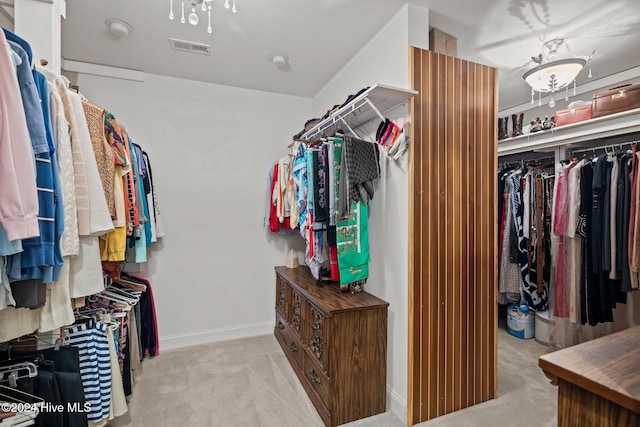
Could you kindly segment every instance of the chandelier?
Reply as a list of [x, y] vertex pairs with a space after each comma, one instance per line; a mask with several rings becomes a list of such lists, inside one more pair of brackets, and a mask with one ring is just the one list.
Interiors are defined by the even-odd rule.
[[[212, 34], [211, 18], [212, 4], [214, 0], [187, 0], [191, 9], [191, 11], [185, 20], [185, 0], [181, 0], [181, 16], [180, 23], [185, 24], [187, 20], [190, 24], [194, 26], [198, 25], [200, 19], [196, 11], [199, 7], [203, 12], [207, 12], [208, 22], [207, 33]], [[230, 6], [233, 13], [237, 13], [236, 0], [232, 0], [232, 5], [229, 0], [225, 0], [224, 7], [229, 10]], [[169, 19], [174, 21], [173, 4], [174, 0], [170, 0], [170, 8]]]
[[[586, 57], [572, 56], [558, 59], [558, 51], [561, 47], [565, 47], [570, 54], [571, 52], [564, 39], [558, 38], [543, 43], [543, 53], [530, 58], [537, 66], [526, 72], [523, 76], [524, 80], [531, 86], [531, 104], [533, 104], [536, 91], [539, 97], [539, 106], [541, 102], [542, 93], [549, 93], [551, 98], [549, 104], [550, 107], [555, 107], [554, 93], [564, 89], [565, 91], [565, 100], [568, 100], [568, 94], [569, 86], [573, 83], [573, 95], [576, 95], [576, 84], [575, 80], [585, 65], [590, 62], [592, 56]], [[588, 78], [592, 77], [591, 69], [589, 66], [589, 73]]]

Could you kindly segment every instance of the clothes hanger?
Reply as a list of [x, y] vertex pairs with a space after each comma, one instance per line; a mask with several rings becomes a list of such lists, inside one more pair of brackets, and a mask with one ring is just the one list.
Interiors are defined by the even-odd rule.
[[99, 293], [104, 296], [106, 296], [105, 295], [114, 299], [117, 301], [132, 305], [135, 305], [138, 301], [138, 299], [130, 296], [126, 296], [118, 293], [109, 288], [108, 288]]
[[114, 286], [111, 286], [109, 289], [114, 292], [122, 295], [126, 297], [129, 297], [135, 299], [136, 303], [138, 302], [142, 294], [142, 290], [137, 290], [130, 288], [126, 288]]
[[123, 286], [136, 290], [144, 292], [146, 292], [147, 288], [147, 287], [144, 283], [140, 283], [132, 280], [127, 279], [126, 272], [124, 278], [121, 273], [120, 279], [116, 280], [114, 280], [114, 282]]
[[[99, 296], [103, 301], [107, 301], [106, 303], [107, 307], [111, 310], [118, 311], [128, 311], [131, 309], [131, 305], [123, 301], [110, 296], [105, 294], [99, 294]], [[104, 304], [106, 302], [98, 302]]]
[[99, 319], [107, 313], [106, 309], [101, 307], [95, 308], [89, 308], [83, 307], [82, 309], [78, 309], [74, 311], [74, 315], [76, 318], [85, 317], [93, 317], [95, 321], [99, 321]]
[[0, 396], [5, 399], [9, 399], [9, 401], [16, 403], [26, 403], [30, 404], [37, 403], [43, 403], [44, 399], [42, 398], [16, 388], [8, 387], [0, 384]]
[[34, 363], [30, 362], [22, 362], [2, 367], [0, 367], [0, 383], [8, 382], [10, 387], [14, 388], [17, 387], [17, 380], [24, 378], [32, 378], [38, 376], [38, 368]]

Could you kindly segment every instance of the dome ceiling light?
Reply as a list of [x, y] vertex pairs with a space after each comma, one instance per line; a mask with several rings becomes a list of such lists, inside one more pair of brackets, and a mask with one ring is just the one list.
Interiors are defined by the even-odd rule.
[[[541, 99], [542, 93], [549, 93], [551, 97], [549, 104], [552, 108], [556, 105], [553, 94], [565, 88], [565, 100], [568, 100], [568, 87], [573, 84], [574, 96], [576, 93], [576, 84], [575, 80], [586, 64], [591, 65], [591, 59], [593, 52], [590, 57], [573, 56], [565, 57], [558, 59], [558, 50], [563, 47], [572, 55], [567, 43], [562, 38], [557, 38], [543, 43], [543, 52], [536, 56], [531, 57], [532, 62], [536, 63], [537, 66], [524, 73], [523, 78], [531, 87], [531, 104], [533, 104], [536, 91], [539, 96], [539, 105], [541, 105]], [[588, 78], [592, 77], [591, 69], [589, 66], [589, 73]]]

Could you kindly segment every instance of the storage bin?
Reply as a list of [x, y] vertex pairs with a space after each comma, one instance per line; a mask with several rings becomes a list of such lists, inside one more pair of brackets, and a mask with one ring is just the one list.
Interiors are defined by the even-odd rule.
[[535, 339], [539, 344], [549, 345], [550, 337], [552, 330], [555, 326], [555, 321], [551, 319], [549, 311], [540, 311], [535, 313]]
[[607, 91], [594, 94], [592, 104], [592, 117], [595, 118], [633, 109], [640, 108], [640, 84], [628, 85], [620, 87]]
[[573, 123], [577, 123], [583, 121], [592, 119], [592, 104], [588, 104], [569, 109], [560, 110], [556, 111], [556, 126], [558, 127]]
[[528, 310], [528, 308], [522, 310], [516, 305], [509, 305], [507, 313], [507, 332], [511, 335], [521, 339], [529, 339], [534, 337], [535, 321], [535, 316], [533, 312]]

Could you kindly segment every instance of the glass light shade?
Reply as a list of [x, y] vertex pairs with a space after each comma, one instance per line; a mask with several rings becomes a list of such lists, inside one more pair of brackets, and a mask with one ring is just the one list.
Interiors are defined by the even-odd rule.
[[196, 25], [198, 24], [199, 20], [199, 18], [195, 11], [193, 11], [189, 14], [188, 19], [190, 24], [195, 26]]
[[[586, 63], [586, 60], [581, 58], [571, 58], [545, 63], [526, 72], [523, 76], [524, 80], [537, 92], [555, 92], [568, 86], [573, 82]], [[555, 84], [554, 86], [552, 76], [555, 76]]]

